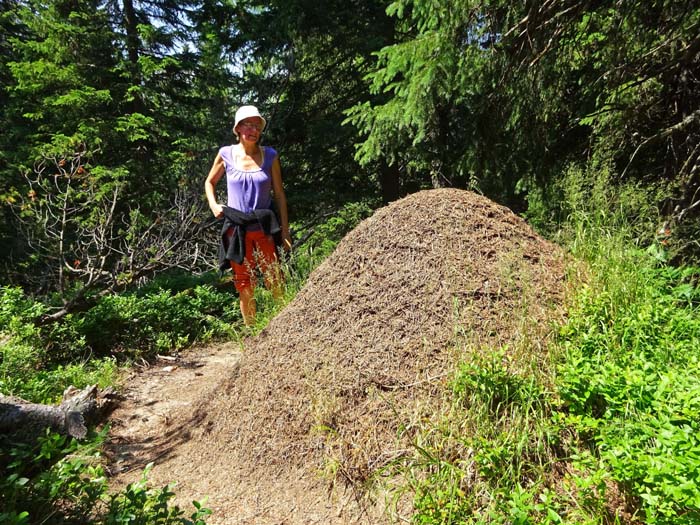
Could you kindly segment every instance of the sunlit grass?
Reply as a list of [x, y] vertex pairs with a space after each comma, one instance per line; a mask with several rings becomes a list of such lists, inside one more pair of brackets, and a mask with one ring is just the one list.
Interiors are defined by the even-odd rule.
[[[582, 194], [566, 203], [576, 208], [559, 233], [559, 239], [574, 257], [568, 275], [567, 319], [547, 349], [548, 358], [525, 337], [510, 348], [484, 348], [468, 344], [454, 353], [463, 357], [446, 389], [441, 411], [423, 423], [414, 444], [414, 455], [392, 465], [384, 475], [392, 480], [395, 518], [422, 524], [613, 524], [617, 523], [700, 524], [700, 492], [697, 474], [700, 470], [700, 353], [700, 269], [668, 266], [665, 247], [648, 235], [644, 242], [638, 233], [649, 229], [654, 218], [632, 225], [628, 220], [630, 206], [645, 196], [629, 191], [622, 201], [618, 196], [600, 197], [600, 202], [586, 202]], [[623, 211], [602, 212], [606, 204]], [[596, 192], [609, 191], [601, 182]], [[469, 336], [457, 327], [454, 333]], [[410, 510], [404, 503], [410, 495]]]

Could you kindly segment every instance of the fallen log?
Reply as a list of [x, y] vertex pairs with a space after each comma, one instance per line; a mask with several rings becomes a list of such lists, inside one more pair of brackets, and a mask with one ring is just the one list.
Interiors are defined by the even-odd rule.
[[29, 402], [17, 397], [0, 395], [0, 434], [7, 434], [25, 441], [34, 440], [48, 428], [63, 434], [82, 440], [87, 434], [87, 426], [96, 423], [105, 412], [113, 407], [117, 397], [113, 389], [109, 388], [100, 392], [95, 384], [80, 390], [71, 386], [64, 391], [63, 398], [59, 405], [48, 405]]

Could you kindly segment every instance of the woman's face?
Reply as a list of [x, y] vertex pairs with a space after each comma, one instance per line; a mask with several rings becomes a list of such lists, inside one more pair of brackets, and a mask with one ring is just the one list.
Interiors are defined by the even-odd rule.
[[263, 128], [263, 122], [261, 118], [257, 117], [249, 117], [241, 121], [236, 128], [236, 130], [239, 136], [240, 140], [244, 140], [248, 142], [256, 142], [259, 138]]

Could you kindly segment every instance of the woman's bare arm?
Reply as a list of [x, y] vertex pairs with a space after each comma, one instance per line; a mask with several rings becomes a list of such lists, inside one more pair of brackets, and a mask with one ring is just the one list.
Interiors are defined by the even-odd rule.
[[223, 217], [223, 206], [217, 202], [216, 198], [215, 187], [225, 172], [225, 167], [223, 159], [220, 154], [217, 154], [205, 182], [205, 192], [209, 206], [214, 216], [218, 218]]

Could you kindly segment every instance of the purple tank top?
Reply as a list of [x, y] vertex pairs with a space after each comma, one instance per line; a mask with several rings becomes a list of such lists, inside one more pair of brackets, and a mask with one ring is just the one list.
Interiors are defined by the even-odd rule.
[[272, 147], [263, 147], [263, 158], [262, 167], [251, 170], [241, 170], [234, 165], [233, 146], [225, 146], [220, 149], [219, 153], [225, 164], [227, 187], [227, 205], [244, 213], [250, 213], [254, 210], [271, 208], [272, 200], [271, 193], [272, 165], [277, 153]]

